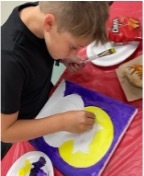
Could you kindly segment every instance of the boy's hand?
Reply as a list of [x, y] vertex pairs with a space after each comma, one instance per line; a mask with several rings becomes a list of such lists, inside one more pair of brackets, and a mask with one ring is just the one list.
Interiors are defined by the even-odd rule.
[[63, 122], [64, 127], [64, 131], [66, 131], [74, 133], [81, 133], [85, 131], [90, 130], [92, 129], [95, 122], [95, 115], [91, 112], [86, 111], [82, 110], [78, 110], [80, 111], [70, 111], [62, 113], [63, 117], [62, 124]]
[[70, 71], [75, 72], [83, 68], [84, 66], [82, 59], [79, 57], [77, 56], [73, 59], [69, 59], [61, 60], [60, 62], [64, 64], [65, 66], [69, 68]]

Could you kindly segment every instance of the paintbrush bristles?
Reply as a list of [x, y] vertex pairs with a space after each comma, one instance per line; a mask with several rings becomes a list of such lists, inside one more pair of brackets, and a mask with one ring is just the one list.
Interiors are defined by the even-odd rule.
[[114, 54], [116, 52], [115, 49], [116, 48], [111, 48], [107, 50], [102, 52], [103, 53], [100, 53], [96, 56], [101, 57], [106, 56], [112, 54]]

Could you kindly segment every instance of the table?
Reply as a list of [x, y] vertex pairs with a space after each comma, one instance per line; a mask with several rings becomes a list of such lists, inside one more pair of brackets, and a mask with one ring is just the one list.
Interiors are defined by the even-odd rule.
[[[134, 106], [138, 108], [138, 112], [125, 134], [117, 148], [111, 158], [101, 176], [142, 176], [142, 100], [138, 100], [133, 102], [127, 102], [127, 101], [118, 80], [116, 75], [115, 70], [119, 65], [114, 66], [105, 68], [96, 66], [89, 62], [82, 70], [76, 73], [71, 73], [66, 69], [60, 78], [55, 87], [57, 87], [60, 82], [65, 79], [95, 91], [100, 92], [106, 95]], [[117, 16], [129, 16], [138, 18], [142, 23], [142, 1], [115, 1], [110, 8], [110, 19], [111, 19]], [[7, 172], [13, 163], [22, 155], [27, 152], [37, 150], [27, 141], [15, 143], [1, 162], [2, 176], [6, 176]], [[142, 54], [142, 43], [140, 43], [137, 49], [125, 62], [134, 58]], [[54, 172], [55, 176], [63, 176], [55, 167]]]

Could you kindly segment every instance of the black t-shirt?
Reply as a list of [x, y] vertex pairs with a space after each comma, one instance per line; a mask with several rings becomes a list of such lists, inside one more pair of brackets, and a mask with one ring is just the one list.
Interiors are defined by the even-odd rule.
[[38, 3], [28, 3], [15, 8], [12, 13], [8, 19], [4, 24], [1, 29], [1, 98], [2, 96], [1, 105], [1, 112], [5, 114], [10, 114], [19, 111], [18, 119], [30, 119], [35, 117], [44, 105], [48, 99], [48, 94], [50, 90], [51, 86], [51, 78], [53, 65], [54, 61], [49, 54], [47, 50], [46, 45], [44, 40], [36, 37], [25, 25], [22, 21], [19, 16], [19, 11], [23, 8], [30, 6], [36, 6]]

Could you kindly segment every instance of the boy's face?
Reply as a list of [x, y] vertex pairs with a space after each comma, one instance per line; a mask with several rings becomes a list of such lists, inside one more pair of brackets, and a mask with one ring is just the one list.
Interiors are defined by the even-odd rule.
[[71, 59], [75, 57], [76, 56], [79, 49], [88, 45], [91, 41], [87, 39], [80, 39], [73, 37], [70, 33], [66, 32], [58, 32], [57, 30], [57, 26], [53, 26], [51, 30], [47, 32], [45, 30], [44, 35], [44, 36], [47, 47], [50, 54], [55, 60], [60, 59], [64, 60], [67, 59]]

